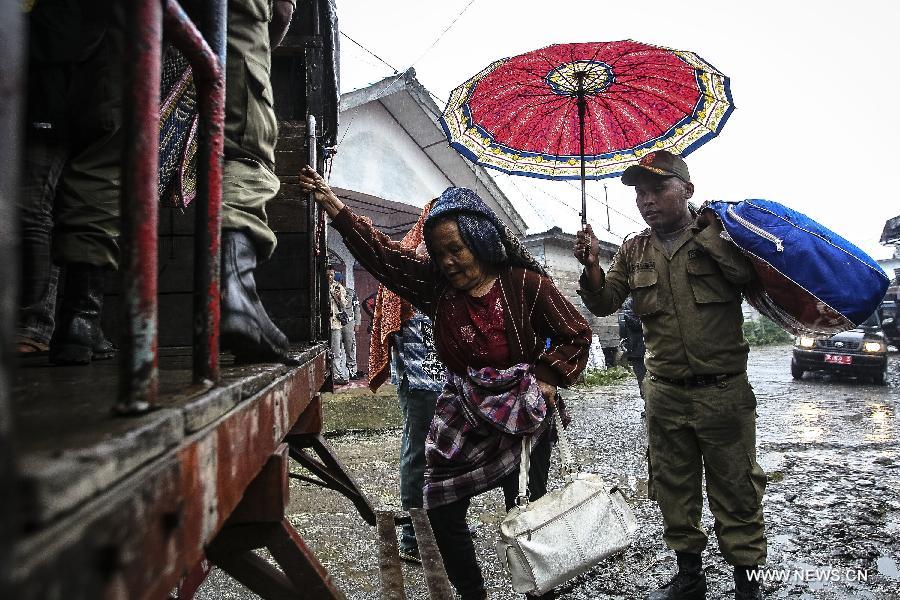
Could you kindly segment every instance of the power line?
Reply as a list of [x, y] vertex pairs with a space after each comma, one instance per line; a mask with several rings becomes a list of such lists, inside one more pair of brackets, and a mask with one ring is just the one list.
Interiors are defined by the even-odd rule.
[[513, 177], [508, 174], [503, 173], [506, 177], [510, 184], [519, 192], [521, 196], [526, 202], [532, 210], [536, 215], [540, 216], [540, 213], [537, 208], [531, 200], [529, 196], [524, 193], [515, 182]]
[[360, 48], [375, 58], [383, 64], [392, 70], [394, 74], [400, 73], [397, 69], [372, 51], [364, 46], [360, 43], [348, 35], [344, 31], [340, 31], [340, 34], [346, 38]]
[[433, 49], [444, 36], [456, 23], [459, 19], [469, 8], [476, 0], [470, 0], [466, 6], [463, 9], [441, 33], [435, 41], [412, 63], [411, 67], [416, 65], [420, 61]]
[[[425, 51], [411, 64], [409, 68], [413, 67], [421, 61], [440, 41], [470, 7], [476, 0], [470, 0], [468, 3], [444, 29]], [[389, 88], [404, 75], [398, 69], [383, 59], [374, 52], [357, 41], [341, 30], [341, 34], [353, 43], [392, 70], [398, 77], [387, 87]], [[423, 86], [422, 87], [439, 105], [445, 101]], [[346, 131], [341, 140], [346, 136]]]
[[[606, 201], [598, 198], [590, 193], [585, 194], [590, 198], [599, 203], [605, 206], [617, 214], [626, 219], [640, 226], [644, 225], [632, 217], [609, 205], [610, 204]], [[565, 180], [570, 186], [580, 190], [580, 187], [575, 185], [571, 180]]]
[[[568, 209], [574, 213], [580, 215], [580, 211], [579, 211], [570, 205], [566, 202], [557, 197], [552, 195], [545, 190], [529, 182], [530, 186], [543, 194], [556, 203], [561, 205]], [[623, 239], [623, 236], [609, 230], [608, 229], [608, 233], [620, 239]]]

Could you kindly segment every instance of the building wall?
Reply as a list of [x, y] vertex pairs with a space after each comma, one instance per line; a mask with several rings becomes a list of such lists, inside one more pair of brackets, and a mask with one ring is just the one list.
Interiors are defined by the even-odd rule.
[[421, 208], [429, 200], [437, 196], [452, 183], [428, 157], [379, 102], [375, 101], [341, 112], [338, 151], [334, 158], [330, 180], [331, 186], [352, 190], [388, 200], [405, 203]]
[[[604, 347], [617, 346], [619, 342], [618, 319], [616, 314], [600, 318], [590, 313], [577, 293], [582, 267], [572, 253], [573, 241], [559, 240], [553, 238], [533, 239], [526, 242], [528, 249], [545, 267], [562, 293], [578, 309], [588, 322]], [[612, 254], [602, 254], [601, 259], [601, 267], [605, 270], [609, 268]]]

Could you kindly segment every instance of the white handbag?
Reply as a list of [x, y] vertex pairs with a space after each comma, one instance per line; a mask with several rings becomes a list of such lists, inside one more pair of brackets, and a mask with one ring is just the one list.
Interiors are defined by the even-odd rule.
[[527, 483], [532, 437], [524, 439], [520, 462], [519, 493], [516, 504], [500, 524], [500, 540], [496, 548], [501, 562], [510, 574], [515, 592], [540, 595], [588, 570], [605, 558], [624, 550], [631, 544], [637, 525], [635, 517], [621, 491], [614, 487], [610, 490], [599, 475], [574, 471], [570, 446], [557, 411], [555, 413], [562, 472], [567, 481], [561, 488], [549, 492], [534, 502], [527, 501]]

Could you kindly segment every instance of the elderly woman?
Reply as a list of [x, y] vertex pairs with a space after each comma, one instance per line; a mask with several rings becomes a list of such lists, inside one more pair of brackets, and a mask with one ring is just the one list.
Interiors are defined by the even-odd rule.
[[589, 325], [493, 212], [471, 189], [449, 188], [434, 202], [423, 229], [428, 256], [415, 253], [375, 229], [370, 221], [351, 212], [312, 169], [303, 170], [299, 183], [314, 194], [356, 259], [385, 286], [432, 318], [436, 351], [447, 369], [444, 391], [439, 398], [427, 437], [424, 503], [451, 582], [464, 600], [487, 597], [465, 516], [474, 495], [502, 486], [508, 509], [515, 503], [519, 460], [524, 438], [533, 438], [529, 476], [531, 500], [545, 494], [550, 460], [552, 419], [546, 418], [556, 405], [557, 386], [571, 384], [586, 366], [591, 336]]

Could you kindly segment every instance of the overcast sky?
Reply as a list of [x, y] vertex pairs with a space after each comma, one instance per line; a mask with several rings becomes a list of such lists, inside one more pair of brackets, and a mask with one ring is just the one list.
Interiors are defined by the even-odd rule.
[[[886, 219], [900, 214], [900, 196], [891, 183], [900, 171], [900, 132], [898, 75], [900, 6], [896, 1], [860, 0], [853, 2], [790, 0], [744, 2], [648, 0], [638, 2], [503, 0], [391, 0], [336, 0], [341, 30], [402, 72], [413, 66], [418, 80], [436, 96], [442, 109], [451, 90], [493, 61], [556, 43], [606, 41], [628, 39], [695, 52], [730, 77], [735, 109], [720, 135], [686, 157], [696, 188], [694, 200], [762, 198], [776, 200], [810, 216], [878, 258], [890, 256], [890, 250], [877, 243]], [[516, 204], [533, 233], [558, 225], [571, 232], [577, 227], [580, 193], [577, 183], [540, 180], [490, 171]], [[588, 194], [602, 201], [606, 182], [611, 210], [611, 230], [618, 237], [645, 227], [635, 207], [632, 189], [621, 185], [617, 178], [588, 182]], [[392, 70], [343, 37], [341, 41], [342, 92], [358, 89], [392, 74]], [[588, 211], [595, 228], [607, 226], [606, 210], [598, 201], [589, 200]], [[442, 35], [462, 11], [462, 16]]]

